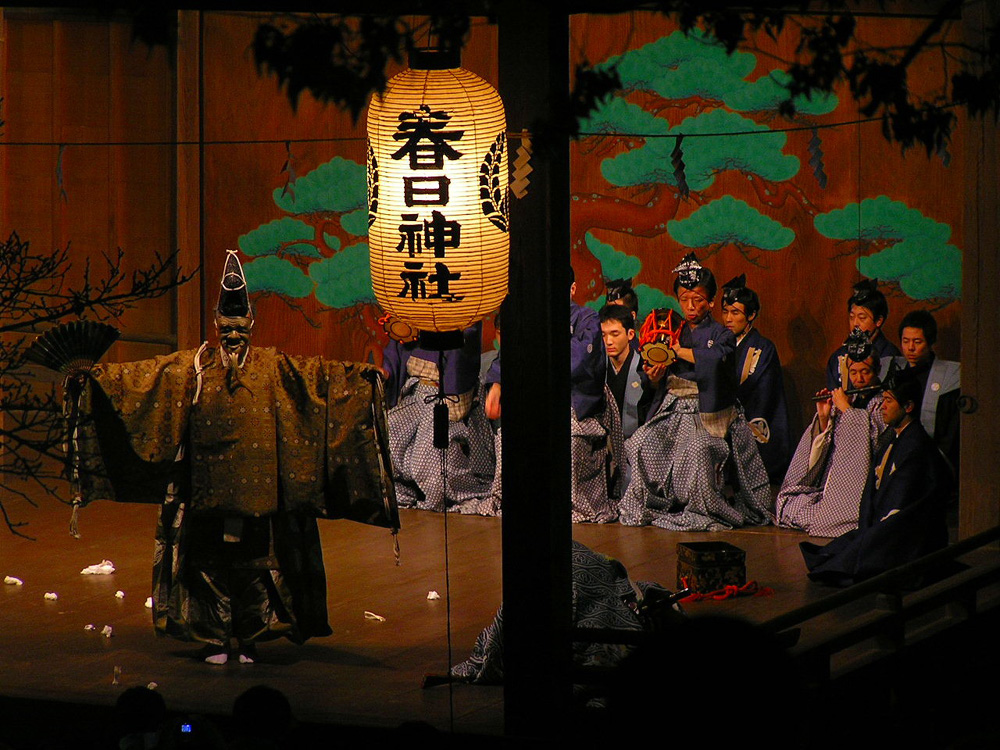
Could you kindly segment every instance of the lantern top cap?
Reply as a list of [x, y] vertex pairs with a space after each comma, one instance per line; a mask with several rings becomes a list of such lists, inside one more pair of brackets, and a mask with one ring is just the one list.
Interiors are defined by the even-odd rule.
[[461, 67], [461, 49], [445, 50], [434, 48], [419, 48], [412, 50], [409, 54], [409, 67], [414, 70], [447, 70]]

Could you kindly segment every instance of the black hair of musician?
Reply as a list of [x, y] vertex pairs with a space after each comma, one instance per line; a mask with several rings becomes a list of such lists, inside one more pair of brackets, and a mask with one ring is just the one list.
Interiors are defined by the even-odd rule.
[[879, 359], [871, 349], [865, 356], [858, 359], [851, 357], [847, 358], [849, 359], [848, 365], [853, 364], [864, 363], [869, 365], [875, 375], [876, 379], [878, 379], [879, 364]]
[[938, 330], [936, 321], [931, 313], [926, 310], [913, 310], [905, 315], [900, 324], [898, 333], [901, 340], [904, 328], [910, 327], [917, 328], [921, 330], [928, 345], [932, 346], [936, 343]]
[[914, 414], [918, 419], [923, 395], [923, 388], [918, 377], [912, 373], [912, 368], [902, 368], [888, 376], [882, 384], [882, 392], [890, 391], [901, 405], [912, 402], [914, 406]]
[[614, 280], [606, 281], [606, 301], [609, 303], [615, 301], [621, 301], [632, 313], [637, 319], [639, 306], [637, 295], [633, 287], [630, 279], [620, 279]]
[[614, 304], [607, 304], [599, 310], [599, 319], [601, 324], [610, 321], [618, 321], [626, 331], [635, 329], [635, 318], [631, 311], [624, 305]]

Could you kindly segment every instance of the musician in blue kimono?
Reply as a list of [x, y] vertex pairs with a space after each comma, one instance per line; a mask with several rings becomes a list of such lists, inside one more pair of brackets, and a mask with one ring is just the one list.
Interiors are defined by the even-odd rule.
[[[464, 330], [462, 348], [440, 352], [421, 348], [417, 341], [405, 343], [391, 341], [384, 351], [383, 366], [389, 410], [387, 415], [393, 471], [399, 507], [441, 511], [448, 509], [462, 510], [475, 505], [489, 493], [493, 482], [495, 461], [492, 432], [481, 405], [479, 379], [482, 324], [478, 323]], [[449, 443], [444, 455], [444, 473], [442, 469], [442, 451], [433, 445], [434, 426], [433, 411], [442, 378], [449, 418]]]
[[836, 586], [848, 586], [912, 561], [948, 545], [947, 508], [952, 482], [948, 468], [933, 440], [925, 431], [919, 420], [922, 387], [917, 377], [907, 368], [893, 374], [883, 385], [882, 415], [891, 439], [881, 446], [871, 465], [861, 503], [858, 528], [835, 539], [825, 546], [804, 542], [800, 546], [811, 579]]
[[780, 360], [774, 344], [760, 333], [755, 325], [760, 311], [760, 302], [757, 293], [746, 286], [746, 277], [742, 274], [723, 286], [722, 307], [724, 325], [735, 335], [737, 344], [735, 362], [738, 384], [737, 394], [771, 482], [777, 484], [781, 482], [787, 469], [791, 454], [788, 415]]
[[[605, 379], [607, 360], [604, 349], [598, 313], [589, 308], [578, 305], [571, 299], [577, 287], [573, 278], [570, 290], [570, 353], [572, 501], [571, 515], [573, 522], [589, 522], [604, 523], [617, 520], [616, 500], [620, 491], [617, 470], [618, 458], [621, 454], [621, 421], [613, 398], [607, 395]], [[501, 416], [501, 353], [491, 366], [487, 376], [486, 412], [491, 420]]]
[[644, 392], [645, 375], [642, 368], [643, 362], [634, 343], [636, 339], [633, 313], [623, 304], [608, 303], [599, 312], [602, 336], [607, 357], [607, 385], [619, 410], [623, 439], [630, 437], [640, 425], [639, 405]]
[[[877, 287], [877, 279], [859, 281], [852, 289], [852, 293], [847, 302], [849, 317], [849, 331], [859, 328], [869, 336], [875, 358], [879, 361], [886, 357], [900, 356], [900, 350], [887, 339], [882, 330], [889, 313], [888, 303], [884, 295]], [[826, 387], [831, 391], [847, 383], [847, 369], [849, 365], [846, 346], [840, 346], [829, 358], [827, 368]], [[878, 375], [884, 376], [885, 372]]]
[[[939, 449], [948, 461], [953, 473], [957, 477], [959, 441], [959, 424], [958, 401], [960, 394], [960, 363], [938, 358], [932, 349], [937, 340], [937, 324], [932, 314], [925, 310], [915, 310], [907, 314], [900, 323], [899, 333], [902, 356], [893, 358], [897, 366], [910, 368], [921, 384], [923, 393], [919, 419], [927, 433], [933, 438]], [[889, 359], [882, 363], [884, 369], [888, 367]]]
[[690, 253], [675, 270], [674, 289], [685, 318], [678, 338], [670, 343], [673, 361], [645, 367], [651, 386], [647, 420], [624, 445], [628, 484], [620, 504], [621, 522], [628, 525], [651, 524], [674, 530], [716, 530], [768, 523], [772, 512], [770, 485], [750, 429], [737, 404], [736, 374], [733, 359], [737, 343], [732, 333], [710, 316], [718, 286], [712, 273]]

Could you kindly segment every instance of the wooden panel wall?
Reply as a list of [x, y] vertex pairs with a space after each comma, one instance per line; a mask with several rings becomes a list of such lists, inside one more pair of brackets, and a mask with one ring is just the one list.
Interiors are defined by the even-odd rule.
[[[966, 294], [962, 323], [966, 335], [963, 350], [963, 388], [975, 410], [962, 416], [960, 536], [964, 538], [1000, 525], [1000, 473], [997, 469], [995, 441], [995, 414], [1000, 405], [997, 386], [1000, 381], [1000, 363], [996, 343], [1000, 338], [996, 311], [1000, 302], [997, 280], [1000, 276], [1000, 254], [997, 249], [997, 239], [1000, 235], [1000, 195], [997, 190], [1000, 171], [1000, 132], [994, 119], [988, 117], [968, 123], [968, 135], [962, 144], [968, 175], [965, 202], [967, 233], [965, 276]], [[975, 6], [964, 18], [964, 27], [969, 40], [979, 42], [989, 26], [1000, 21], [1000, 10], [994, 5], [986, 3]]]
[[[177, 191], [176, 206], [176, 229], [180, 263], [184, 268], [193, 269], [202, 265], [202, 159], [204, 148], [202, 144], [201, 88], [201, 42], [202, 14], [197, 11], [178, 11], [175, 114], [177, 127], [176, 168]], [[204, 273], [199, 273], [198, 277], [177, 291], [177, 317], [178, 349], [196, 348], [205, 336], [202, 299], [204, 295]]]
[[[66, 284], [78, 285], [88, 260], [96, 277], [105, 270], [104, 255], [124, 249], [123, 271], [127, 274], [150, 263], [155, 252], [165, 255], [176, 249], [174, 159], [173, 77], [168, 52], [162, 48], [152, 50], [131, 41], [132, 27], [127, 21], [99, 20], [83, 15], [55, 15], [51, 12], [7, 9], [3, 17], [5, 43], [2, 76], [4, 140], [9, 144], [2, 148], [2, 198], [0, 204], [0, 229], [5, 237], [14, 230], [38, 252], [70, 247], [73, 265]], [[169, 351], [176, 346], [175, 297], [169, 295], [145, 302], [122, 317], [123, 340], [111, 355], [131, 358]]]

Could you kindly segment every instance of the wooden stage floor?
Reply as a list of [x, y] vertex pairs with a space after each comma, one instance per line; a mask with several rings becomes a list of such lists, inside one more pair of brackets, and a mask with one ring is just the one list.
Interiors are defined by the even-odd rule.
[[[498, 735], [503, 731], [502, 688], [464, 685], [421, 689], [422, 677], [465, 659], [481, 629], [490, 622], [501, 599], [501, 527], [499, 519], [448, 515], [411, 510], [402, 512], [401, 565], [395, 566], [389, 532], [348, 522], [320, 522], [327, 570], [330, 622], [335, 634], [297, 646], [286, 641], [262, 644], [259, 664], [213, 667], [191, 659], [195, 645], [155, 637], [145, 603], [149, 591], [156, 507], [98, 502], [82, 511], [79, 541], [67, 535], [68, 508], [51, 500], [39, 509], [25, 508], [14, 515], [31, 523], [26, 529], [37, 541], [22, 540], [0, 529], [0, 576], [15, 576], [25, 583], [0, 587], [0, 696], [111, 706], [124, 688], [155, 682], [171, 711], [229, 715], [234, 698], [253, 685], [266, 683], [285, 692], [299, 721], [393, 728], [406, 721], [425, 721], [446, 732]], [[773, 596], [688, 604], [688, 614], [729, 614], [759, 623], [829, 594], [829, 590], [807, 581], [798, 545], [804, 534], [770, 527], [721, 533], [681, 533], [613, 525], [574, 525], [574, 538], [625, 563], [633, 580], [652, 580], [674, 589], [677, 541], [726, 540], [746, 550], [748, 577], [774, 589]], [[110, 559], [118, 570], [111, 576], [82, 576], [82, 568]], [[106, 624], [114, 629], [109, 639], [99, 633]], [[57, 592], [57, 601], [45, 600], [45, 592]], [[430, 590], [441, 594], [440, 600], [427, 600]], [[382, 616], [384, 621], [366, 618], [366, 611]], [[121, 673], [119, 684], [112, 684], [116, 667]]]

